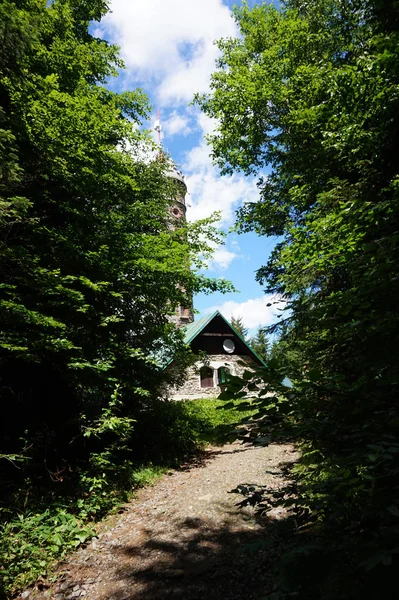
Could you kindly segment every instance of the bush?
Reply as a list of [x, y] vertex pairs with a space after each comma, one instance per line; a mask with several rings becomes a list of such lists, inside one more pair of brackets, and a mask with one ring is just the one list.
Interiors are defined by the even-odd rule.
[[40, 513], [32, 513], [20, 514], [9, 522], [0, 526], [0, 550], [1, 562], [0, 573], [5, 591], [15, 591], [24, 587], [40, 576], [45, 574], [50, 564], [92, 537], [94, 531], [90, 525], [84, 525], [81, 520], [62, 507], [53, 506]]
[[[176, 402], [164, 400], [160, 400], [154, 403], [138, 416], [134, 436], [135, 456], [146, 458], [161, 464], [176, 464], [194, 454], [206, 443], [222, 443], [231, 438], [232, 426], [239, 421], [245, 420], [256, 412], [241, 401], [235, 401], [230, 408], [224, 408], [224, 402], [219, 399], [201, 399]], [[241, 416], [236, 415], [238, 409]]]
[[248, 407], [247, 401], [236, 401], [226, 408], [226, 402], [218, 399], [202, 399], [185, 402], [185, 409], [196, 430], [197, 440], [200, 443], [213, 443], [215, 444], [224, 443], [236, 437], [234, 425], [244, 421], [255, 414], [256, 409]]

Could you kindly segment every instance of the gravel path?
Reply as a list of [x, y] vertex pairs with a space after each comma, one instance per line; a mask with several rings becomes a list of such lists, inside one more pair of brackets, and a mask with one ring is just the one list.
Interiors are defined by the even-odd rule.
[[25, 598], [64, 600], [83, 598], [90, 600], [160, 600], [166, 598], [186, 600], [229, 600], [265, 598], [273, 591], [273, 573], [275, 556], [279, 551], [279, 538], [275, 531], [275, 521], [284, 520], [284, 513], [275, 512], [268, 523], [260, 523], [254, 517], [252, 508], [238, 508], [237, 503], [243, 497], [230, 493], [239, 484], [249, 483], [279, 488], [283, 482], [281, 465], [298, 459], [293, 446], [273, 444], [264, 448], [247, 447], [237, 444], [208, 449], [201, 461], [164, 476], [155, 486], [140, 490], [135, 499], [127, 505], [124, 513], [105, 522], [98, 535], [87, 548], [82, 548], [61, 565], [59, 580], [49, 588], [31, 591]]

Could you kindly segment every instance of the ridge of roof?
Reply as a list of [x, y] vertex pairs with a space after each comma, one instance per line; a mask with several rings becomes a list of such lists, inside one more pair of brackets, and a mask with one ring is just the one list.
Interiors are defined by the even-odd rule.
[[214, 317], [218, 315], [222, 316], [220, 312], [217, 310], [207, 315], [206, 315], [197, 321], [193, 321], [193, 322], [184, 327], [184, 333], [185, 331], [184, 340], [185, 344], [189, 344], [205, 327]]

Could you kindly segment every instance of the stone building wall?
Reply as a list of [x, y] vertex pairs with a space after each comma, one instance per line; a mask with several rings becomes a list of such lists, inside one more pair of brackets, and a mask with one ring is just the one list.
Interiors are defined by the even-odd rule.
[[[220, 367], [226, 367], [230, 369], [231, 374], [240, 376], [248, 368], [255, 368], [258, 366], [251, 356], [233, 355], [223, 354], [221, 355], [213, 355], [209, 356], [209, 362], [206, 363], [200, 362], [189, 369], [187, 377], [185, 381], [181, 386], [170, 388], [168, 395], [169, 398], [175, 400], [187, 400], [203, 398], [207, 397], [212, 398], [216, 397], [221, 393], [222, 389], [217, 383], [217, 372]], [[214, 381], [214, 387], [210, 388], [201, 388], [200, 371], [201, 366], [206, 366], [213, 369]], [[238, 364], [240, 362], [245, 363], [245, 366]]]

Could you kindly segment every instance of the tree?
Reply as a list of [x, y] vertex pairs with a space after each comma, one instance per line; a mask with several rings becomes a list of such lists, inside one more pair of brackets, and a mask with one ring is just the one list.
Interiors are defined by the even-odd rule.
[[[166, 161], [146, 161], [137, 158], [150, 143], [140, 128], [150, 109], [146, 96], [139, 90], [117, 94], [103, 87], [122, 65], [117, 48], [90, 34], [89, 24], [105, 15], [108, 2], [72, 0], [6, 0], [0, 4], [0, 236], [1, 397], [0, 436], [5, 454], [16, 454], [25, 443], [30, 450], [29, 475], [51, 484], [49, 474], [63, 471], [67, 480], [90, 467], [93, 472], [117, 474], [117, 465], [127, 458], [132, 425], [141, 406], [157, 396], [167, 381], [176, 381], [181, 370], [163, 371], [155, 361], [159, 353], [173, 355], [182, 369], [188, 360], [181, 333], [170, 324], [168, 316], [177, 304], [187, 305], [187, 299], [194, 291], [219, 289], [220, 283], [196, 275], [187, 268], [189, 258], [195, 259], [202, 246], [200, 225], [172, 231], [169, 226], [168, 204], [174, 193], [172, 183], [165, 177]], [[27, 470], [17, 471], [3, 461], [7, 481], [24, 480]], [[209, 221], [203, 224], [210, 235], [215, 235]]]
[[243, 317], [239, 316], [240, 317], [234, 317], [232, 314], [230, 321], [230, 322], [232, 326], [241, 337], [247, 342], [248, 334], [248, 328], [246, 328], [243, 321]]
[[[211, 84], [212, 94], [197, 98], [205, 113], [218, 121], [217, 132], [210, 137], [214, 158], [225, 173], [237, 169], [259, 176], [260, 201], [246, 204], [238, 213], [238, 228], [282, 237], [267, 264], [259, 269], [257, 277], [268, 292], [279, 293], [288, 300], [290, 312], [283, 325], [283, 341], [288, 343], [296, 363], [290, 366], [298, 380], [293, 407], [302, 435], [308, 444], [308, 467], [301, 472], [302, 494], [311, 504], [312, 517], [321, 521], [332, 536], [342, 534], [342, 541], [334, 547], [349, 559], [347, 565], [361, 573], [358, 561], [365, 526], [371, 543], [362, 556], [370, 571], [364, 579], [359, 574], [357, 594], [364, 598], [376, 593], [380, 565], [394, 563], [393, 540], [386, 528], [392, 521], [389, 511], [399, 513], [394, 491], [398, 481], [397, 424], [399, 417], [397, 400], [399, 377], [398, 347], [399, 323], [395, 300], [398, 293], [398, 237], [399, 199], [398, 192], [399, 158], [395, 150], [399, 128], [397, 91], [399, 64], [395, 49], [399, 38], [399, 8], [393, 0], [383, 4], [378, 0], [287, 0], [279, 11], [272, 6], [241, 7], [235, 14], [241, 37], [219, 41], [221, 56]], [[262, 173], [268, 164], [272, 173], [266, 178]], [[393, 441], [392, 454], [387, 453], [389, 440]], [[383, 582], [388, 587], [391, 575], [386, 575]], [[332, 574], [329, 584], [339, 585]]]
[[268, 360], [270, 352], [270, 343], [266, 332], [264, 327], [259, 327], [254, 337], [251, 338], [250, 343], [251, 348], [266, 362]]

